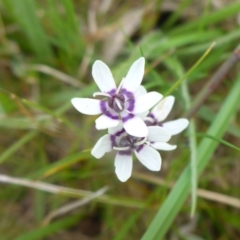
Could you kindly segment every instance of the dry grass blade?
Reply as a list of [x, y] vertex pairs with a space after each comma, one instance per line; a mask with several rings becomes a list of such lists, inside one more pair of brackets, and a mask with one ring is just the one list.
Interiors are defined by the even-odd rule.
[[40, 64], [33, 64], [35, 65], [30, 65], [26, 68], [29, 70], [33, 70], [41, 72], [51, 76], [62, 81], [62, 82], [66, 83], [75, 87], [84, 87], [84, 84], [80, 83], [80, 81], [66, 74], [61, 72], [61, 71], [54, 69], [46, 65]]
[[0, 174], [0, 182], [23, 186], [40, 190], [51, 193], [56, 194], [75, 195], [80, 197], [85, 196], [87, 196], [92, 193], [90, 191], [80, 190], [75, 189], [71, 188], [63, 187], [47, 183], [39, 181], [35, 181], [26, 179], [12, 177], [7, 175]]
[[106, 186], [91, 194], [87, 197], [83, 199], [72, 202], [63, 206], [47, 215], [43, 221], [43, 225], [45, 225], [49, 224], [50, 221], [52, 221], [52, 219], [67, 213], [74, 210], [75, 209], [83, 206], [89, 203], [96, 198], [104, 194], [104, 193], [110, 188]]
[[[197, 196], [198, 196], [205, 199], [217, 202], [224, 204], [240, 209], [240, 200], [236, 198], [227, 196], [227, 195], [211, 191], [203, 189], [198, 188], [197, 191]], [[148, 182], [160, 185], [162, 185], [168, 188], [172, 188], [174, 185], [174, 183], [170, 183], [158, 177], [156, 177], [146, 174], [134, 172], [134, 177], [139, 179], [144, 180]]]

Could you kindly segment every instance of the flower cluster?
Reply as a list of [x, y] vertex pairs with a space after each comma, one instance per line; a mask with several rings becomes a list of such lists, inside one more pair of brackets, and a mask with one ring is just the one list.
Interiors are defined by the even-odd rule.
[[[134, 153], [139, 161], [151, 171], [159, 171], [161, 167], [161, 156], [157, 150], [163, 150], [167, 151], [176, 149], [176, 145], [171, 145], [167, 143], [172, 135], [178, 134], [188, 126], [188, 119], [179, 119], [167, 122], [163, 122], [171, 110], [174, 103], [174, 97], [170, 96], [163, 98], [161, 94], [156, 92], [147, 92], [145, 88], [141, 85], [144, 73], [145, 58], [141, 57], [132, 64], [126, 76], [117, 87], [111, 72], [107, 65], [98, 59], [93, 65], [92, 74], [94, 79], [101, 92], [94, 93], [92, 97], [100, 96], [100, 99], [80, 98], [74, 98], [71, 100], [73, 105], [79, 112], [90, 115], [102, 115], [95, 120], [97, 130], [108, 129], [108, 133], [99, 139], [90, 153], [97, 158], [101, 158], [104, 154], [113, 150], [117, 151], [115, 159], [115, 171], [120, 181], [125, 182], [130, 178], [132, 171], [132, 153]], [[154, 108], [149, 112], [152, 107]]]

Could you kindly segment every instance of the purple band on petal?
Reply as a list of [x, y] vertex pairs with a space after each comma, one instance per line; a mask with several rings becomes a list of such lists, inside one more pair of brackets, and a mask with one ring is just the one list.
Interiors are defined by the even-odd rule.
[[103, 113], [107, 111], [107, 102], [102, 100], [100, 102], [100, 108]]
[[147, 126], [158, 126], [158, 122], [154, 115], [155, 114], [149, 113], [147, 117], [148, 117], [152, 118], [153, 122], [146, 120], [144, 121]]
[[115, 115], [109, 112], [108, 109], [107, 102], [102, 100], [100, 102], [100, 108], [103, 114], [114, 120], [118, 120], [119, 118], [119, 116], [117, 114]]
[[123, 129], [119, 131], [114, 134], [114, 135], [118, 137], [122, 135], [122, 134], [126, 132], [125, 129]]
[[134, 115], [129, 113], [128, 115], [122, 118], [122, 121], [125, 122], [135, 117], [134, 116]]
[[134, 109], [135, 104], [135, 100], [133, 99], [129, 99], [131, 100], [128, 100], [129, 105], [127, 109], [128, 111], [132, 112]]
[[132, 154], [132, 153], [131, 149], [128, 150], [118, 151], [118, 154], [121, 155], [128, 155], [128, 156]]
[[111, 145], [112, 148], [117, 146], [116, 140], [116, 136], [112, 135], [110, 135]]
[[104, 112], [103, 114], [110, 118], [114, 120], [118, 120], [119, 118], [119, 116], [118, 115], [114, 115], [108, 111]]
[[127, 110], [129, 111], [133, 111], [135, 105], [135, 101], [134, 94], [131, 92], [123, 88], [121, 91], [121, 92], [125, 97], [126, 101], [128, 104]]
[[139, 152], [143, 149], [144, 145], [144, 144], [141, 145], [136, 148], [136, 151]]
[[113, 89], [107, 92], [107, 93], [111, 95], [112, 96], [114, 96], [116, 93], [116, 89]]

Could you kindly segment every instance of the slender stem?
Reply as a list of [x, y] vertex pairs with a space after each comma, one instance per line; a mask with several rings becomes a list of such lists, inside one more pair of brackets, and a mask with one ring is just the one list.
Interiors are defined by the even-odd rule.
[[129, 146], [123, 147], [115, 147], [114, 145], [113, 149], [119, 151], [123, 151], [128, 150], [131, 148]]
[[122, 108], [120, 101], [116, 98], [115, 97], [115, 101], [117, 105], [120, 110], [123, 110], [123, 106]]
[[201, 57], [193, 66], [189, 71], [185, 74], [174, 84], [173, 85], [164, 95], [165, 96], [170, 95], [184, 80], [198, 67], [201, 62], [205, 59], [212, 49], [214, 47], [215, 43], [215, 42], [211, 44], [211, 45]]
[[[196, 134], [194, 118], [192, 118], [191, 120], [190, 118], [189, 126], [187, 130], [189, 134], [189, 138], [190, 154], [191, 177], [191, 217], [193, 217], [195, 213], [197, 205], [197, 188], [198, 184], [197, 167], [197, 155], [196, 150], [197, 152], [197, 146], [195, 132]], [[191, 99], [188, 88], [187, 81], [183, 81], [182, 86], [181, 84], [182, 95], [185, 102], [185, 110], [189, 110], [191, 106]], [[183, 72], [184, 72], [182, 67], [180, 68], [183, 74]]]
[[99, 92], [95, 92], [94, 94], [93, 92], [93, 97], [100, 96], [111, 97], [111, 95], [107, 93]]
[[139, 146], [145, 143], [147, 139], [147, 137], [144, 137], [142, 140], [134, 144], [134, 146]]

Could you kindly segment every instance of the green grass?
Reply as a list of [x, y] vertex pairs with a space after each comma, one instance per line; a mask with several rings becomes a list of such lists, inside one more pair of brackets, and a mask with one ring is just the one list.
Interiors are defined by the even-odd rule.
[[[198, 93], [204, 88], [215, 71], [230, 57], [239, 44], [240, 30], [236, 20], [240, 7], [238, 2], [225, 4], [222, 8], [218, 8], [210, 1], [205, 5], [185, 0], [175, 4], [171, 14], [166, 15], [166, 7], [162, 1], [140, 1], [139, 5], [129, 2], [114, 1], [106, 12], [100, 5], [96, 6], [88, 1], [56, 0], [39, 1], [23, 0], [2, 0], [0, 4], [0, 66], [1, 72], [0, 95], [0, 126], [1, 130], [0, 143], [0, 176], [7, 175], [15, 179], [27, 180], [32, 185], [43, 182], [43, 188], [51, 185], [64, 187], [62, 191], [53, 193], [32, 189], [22, 185], [1, 182], [0, 207], [0, 240], [61, 239], [81, 239], [83, 235], [97, 239], [139, 239], [148, 240], [171, 239], [234, 239], [240, 235], [239, 226], [239, 209], [219, 202], [197, 197], [197, 187], [229, 196], [239, 202], [239, 140], [240, 136], [239, 113], [239, 101], [240, 78], [237, 65], [232, 66], [223, 80], [201, 106], [191, 119], [191, 124], [188, 130], [173, 139], [179, 147], [172, 152], [162, 152], [163, 166], [160, 172], [154, 173], [144, 169], [138, 161], [134, 161], [134, 175], [125, 183], [120, 183], [114, 172], [114, 154], [110, 153], [98, 160], [91, 156], [90, 150], [105, 131], [97, 131], [94, 126], [95, 116], [87, 116], [79, 113], [72, 106], [70, 100], [74, 97], [91, 97], [97, 88], [91, 75], [92, 63], [98, 59], [104, 60], [106, 56], [103, 50], [106, 40], [116, 33], [116, 28], [123, 34], [124, 44], [112, 62], [108, 62], [117, 83], [125, 76], [132, 62], [142, 55], [146, 58], [146, 69], [143, 83], [149, 91], [156, 91], [166, 95], [171, 94], [175, 96], [175, 104], [169, 119], [175, 119], [183, 116], [199, 98]], [[47, 225], [43, 225], [46, 216], [66, 204], [85, 197], [105, 186], [109, 187], [108, 192], [85, 205], [58, 217]], [[138, 9], [139, 6], [144, 12], [133, 34], [129, 36], [123, 26], [119, 26], [119, 18]], [[97, 28], [95, 33], [89, 26], [95, 22]], [[185, 226], [194, 226], [188, 231], [183, 231]], [[109, 49], [106, 53], [111, 54], [115, 49]], [[215, 42], [214, 48], [208, 48]], [[159, 180], [157, 184], [152, 178]], [[190, 218], [191, 212], [196, 214]]]

